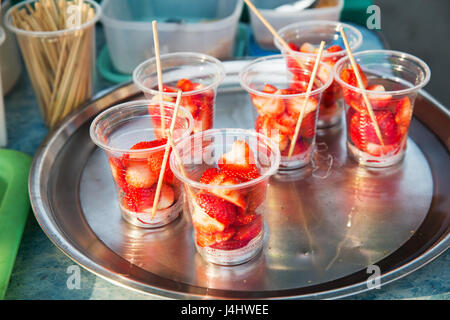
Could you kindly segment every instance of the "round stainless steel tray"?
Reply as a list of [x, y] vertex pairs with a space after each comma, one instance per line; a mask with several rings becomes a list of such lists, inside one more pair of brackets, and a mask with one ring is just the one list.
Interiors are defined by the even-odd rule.
[[[67, 255], [88, 270], [114, 283], [143, 292], [170, 298], [332, 298], [343, 297], [367, 290], [368, 266], [375, 264], [381, 268], [381, 286], [420, 268], [450, 247], [450, 198], [448, 192], [450, 188], [449, 134], [450, 116], [446, 109], [424, 92], [418, 97], [405, 159], [402, 164], [387, 169], [369, 170], [359, 167], [346, 156], [345, 131], [339, 127], [319, 135], [314, 165], [296, 174], [273, 177], [270, 181], [266, 219], [268, 231], [263, 252], [250, 262], [239, 266], [223, 267], [206, 263], [195, 251], [190, 222], [187, 213], [164, 228], [150, 231], [136, 228], [121, 219], [105, 155], [90, 141], [88, 129], [92, 118], [106, 108], [121, 102], [141, 98], [141, 94], [133, 84], [126, 84], [101, 93], [83, 109], [72, 115], [46, 139], [36, 155], [31, 169], [29, 185], [32, 206], [39, 224], [51, 240]], [[237, 76], [245, 61], [225, 62], [227, 76], [218, 93], [215, 127], [253, 128], [254, 116], [247, 94], [240, 88]]]

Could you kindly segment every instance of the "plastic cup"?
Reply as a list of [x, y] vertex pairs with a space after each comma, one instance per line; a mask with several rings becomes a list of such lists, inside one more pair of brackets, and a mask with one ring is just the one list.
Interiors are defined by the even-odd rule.
[[[92, 97], [95, 71], [95, 24], [101, 16], [101, 8], [95, 1], [84, 0], [83, 6], [67, 3], [65, 8], [56, 9], [57, 6], [42, 6], [42, 1], [33, 0], [21, 2], [11, 8], [6, 12], [5, 26], [16, 34], [34, 91], [46, 125], [53, 128], [66, 116], [86, 101]], [[58, 17], [66, 14], [67, 20], [64, 29], [59, 25], [60, 30], [55, 27], [41, 27], [41, 31], [30, 31], [25, 19], [17, 17], [18, 12], [29, 13], [30, 7], [37, 11], [33, 19], [42, 24], [56, 24], [55, 12], [60, 11]], [[78, 8], [83, 8], [82, 12], [77, 12]], [[38, 9], [37, 3], [41, 4]]]
[[[183, 182], [189, 210], [191, 215], [194, 229], [194, 236], [197, 250], [206, 261], [222, 265], [235, 265], [244, 263], [255, 257], [262, 248], [264, 243], [264, 216], [266, 212], [266, 193], [269, 177], [276, 173], [280, 160], [279, 148], [269, 138], [253, 131], [240, 129], [214, 129], [195, 134], [180, 141], [176, 147], [183, 165], [182, 169], [173, 151], [169, 162], [174, 175]], [[259, 171], [259, 175], [252, 179], [242, 179], [235, 176], [230, 176], [221, 165], [226, 162], [222, 158], [224, 154], [229, 155], [234, 148], [236, 143], [240, 144], [247, 143], [253, 154], [252, 165], [256, 165]], [[203, 179], [207, 169], [219, 172], [219, 181], [216, 176], [211, 179], [217, 182]]]
[[[145, 228], [153, 228], [160, 227], [169, 223], [178, 217], [183, 208], [183, 198], [179, 181], [175, 178], [167, 165], [157, 209], [156, 214], [152, 217], [153, 202], [166, 145], [166, 140], [161, 140], [157, 143], [143, 145], [137, 149], [129, 150], [138, 143], [164, 139], [161, 123], [162, 118], [166, 129], [170, 127], [175, 105], [169, 102], [163, 102], [164, 116], [161, 115], [161, 106], [159, 102], [142, 100], [121, 104], [108, 109], [99, 114], [93, 121], [90, 128], [90, 133], [92, 141], [105, 151], [117, 193], [120, 210], [124, 219], [134, 225]], [[188, 136], [192, 133], [193, 123], [192, 117], [188, 111], [180, 106], [173, 134], [175, 141]]]
[[[359, 48], [362, 42], [362, 33], [350, 25], [334, 21], [323, 21], [313, 21], [291, 24], [283, 28], [278, 31], [279, 35], [288, 43], [294, 44], [293, 50], [288, 54], [283, 46], [275, 39], [275, 45], [286, 57], [288, 63], [294, 64], [296, 63], [292, 56], [299, 57], [315, 57], [317, 53], [305, 52], [315, 48], [302, 47], [306, 42], [318, 48], [321, 41], [326, 41], [326, 46], [323, 53], [322, 60], [333, 68], [336, 62], [347, 55], [343, 41], [338, 26], [342, 25], [349, 41], [349, 44], [353, 52]], [[340, 86], [334, 81], [329, 88], [323, 94], [319, 110], [318, 129], [327, 128], [335, 125], [339, 123], [342, 117], [343, 105], [342, 92]], [[337, 47], [329, 48], [334, 45], [338, 45], [342, 51]], [[326, 50], [330, 48], [330, 52]], [[337, 49], [337, 51], [332, 50]]]
[[288, 66], [282, 54], [257, 59], [246, 66], [240, 73], [240, 79], [241, 85], [249, 94], [258, 116], [255, 122], [255, 129], [273, 140], [278, 144], [281, 154], [281, 160], [280, 171], [298, 169], [308, 164], [315, 147], [316, 129], [319, 106], [323, 92], [329, 87], [333, 80], [331, 68], [326, 64], [320, 63], [316, 78], [316, 82], [307, 102], [298, 136], [292, 156], [288, 158], [291, 142], [294, 137], [296, 125], [305, 101], [306, 91], [315, 60], [311, 58], [300, 57], [303, 68], [292, 65]]
[[[362, 165], [373, 167], [384, 167], [393, 165], [402, 160], [406, 146], [409, 127], [418, 90], [427, 84], [430, 78], [430, 70], [426, 63], [416, 57], [402, 52], [386, 50], [369, 50], [353, 54], [356, 62], [361, 68], [367, 80], [367, 85], [365, 90], [358, 89], [356, 82], [350, 84], [347, 77], [349, 69], [353, 73], [349, 57], [344, 58], [335, 65], [334, 72], [336, 81], [342, 86], [345, 101], [347, 125], [347, 145], [350, 156]], [[380, 134], [377, 134], [376, 127], [362, 96], [362, 91], [366, 94], [371, 104]]]
[[181, 104], [190, 111], [194, 119], [194, 132], [199, 132], [213, 128], [215, 105], [215, 100], [218, 87], [223, 80], [225, 75], [224, 67], [218, 59], [204, 54], [187, 52], [177, 53], [165, 54], [160, 57], [164, 90], [162, 94], [158, 90], [158, 84], [156, 58], [149, 59], [136, 67], [133, 73], [133, 80], [140, 90], [143, 91], [147, 99], [158, 99], [162, 95], [163, 100], [172, 102], [176, 101], [177, 89], [183, 90]]

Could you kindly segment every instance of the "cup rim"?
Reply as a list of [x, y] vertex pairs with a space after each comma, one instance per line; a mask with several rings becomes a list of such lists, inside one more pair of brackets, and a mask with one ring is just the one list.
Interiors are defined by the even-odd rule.
[[189, 139], [194, 140], [205, 136], [209, 136], [219, 134], [239, 134], [245, 136], [251, 136], [261, 140], [273, 150], [274, 156], [274, 161], [267, 172], [255, 179], [234, 185], [219, 186], [204, 184], [183, 176], [178, 168], [178, 164], [173, 153], [170, 155], [170, 166], [172, 171], [177, 178], [184, 183], [195, 188], [200, 189], [230, 190], [246, 188], [257, 184], [273, 175], [277, 172], [281, 159], [279, 148], [271, 139], [264, 135], [253, 130], [234, 128], [223, 128], [219, 129], [211, 129], [193, 134], [180, 140], [175, 146], [177, 150], [185, 144]]
[[38, 1], [39, 0], [28, 0], [20, 2], [8, 9], [5, 15], [5, 19], [4, 23], [6, 28], [17, 34], [28, 36], [41, 37], [55, 37], [68, 34], [73, 33], [77, 31], [86, 29], [91, 26], [95, 25], [96, 22], [100, 19], [101, 13], [101, 6], [93, 0], [82, 0], [88, 4], [95, 9], [95, 15], [93, 18], [78, 26], [54, 31], [30, 31], [15, 27], [12, 23], [12, 12], [18, 8]]
[[[351, 25], [337, 21], [325, 20], [315, 20], [311, 21], [298, 22], [290, 24], [278, 30], [277, 32], [283, 39], [282, 33], [288, 30], [293, 29], [300, 27], [317, 26], [331, 26], [337, 28], [341, 26], [352, 31], [357, 36], [357, 40], [351, 47], [352, 52], [358, 49], [361, 45], [363, 40], [363, 36], [361, 32], [356, 28]], [[338, 56], [343, 54], [346, 55], [346, 51], [344, 47], [342, 51], [329, 53], [324, 51], [322, 56], [328, 58]], [[296, 55], [314, 57], [318, 54], [314, 53], [307, 53], [290, 50], [290, 53]], [[285, 49], [278, 40], [279, 39], [274, 38], [274, 44], [282, 53]]]
[[[96, 116], [92, 121], [90, 128], [90, 135], [91, 139], [96, 145], [104, 150], [114, 153], [120, 153], [139, 154], [147, 152], [156, 152], [164, 150], [166, 147], [167, 143], [163, 145], [151, 148], [134, 150], [127, 149], [115, 148], [109, 146], [99, 140], [96, 133], [96, 128], [99, 122], [102, 117], [123, 108], [130, 109], [139, 107], [148, 109], [149, 104], [156, 104], [163, 103], [165, 109], [168, 109], [174, 111], [175, 103], [158, 100], [137, 100], [116, 105], [103, 111]], [[179, 116], [181, 111], [185, 114], [188, 120], [188, 124], [189, 126], [186, 130], [183, 135], [174, 141], [177, 142], [184, 138], [189, 136], [193, 130], [194, 120], [190, 112], [186, 109], [180, 105], [178, 111], [177, 118]]]
[[[175, 52], [161, 55], [160, 58], [161, 61], [175, 57], [185, 57], [196, 58], [200, 60], [207, 61], [211, 62], [216, 65], [218, 77], [215, 81], [208, 85], [203, 88], [191, 91], [186, 92], [182, 92], [182, 95], [187, 96], [198, 94], [205, 92], [211, 89], [211, 88], [218, 87], [225, 77], [225, 70], [222, 62], [218, 59], [209, 55], [201, 53], [191, 52]], [[142, 92], [146, 93], [150, 93], [156, 95], [161, 95], [177, 97], [177, 92], [161, 92], [157, 90], [151, 89], [145, 86], [139, 79], [139, 74], [149, 65], [156, 63], [156, 57], [153, 57], [141, 63], [134, 69], [133, 74], [133, 82]]]
[[[259, 96], [268, 97], [278, 97], [284, 99], [300, 97], [306, 97], [306, 92], [302, 93], [290, 94], [276, 94], [263, 92], [252, 88], [244, 82], [243, 78], [245, 73], [252, 66], [258, 63], [267, 61], [268, 60], [280, 59], [285, 60], [285, 57], [281, 54], [276, 55], [272, 55], [259, 58], [252, 61], [243, 67], [239, 74], [239, 80], [242, 87], [248, 92]], [[322, 61], [321, 60], [319, 66], [324, 67], [328, 70], [329, 76], [326, 82], [322, 84], [322, 86], [316, 89], [311, 91], [309, 97], [319, 94], [327, 89], [332, 83], [334, 79], [333, 75], [333, 71], [331, 67], [327, 64]], [[317, 74], [316, 77], [317, 80]]]
[[355, 59], [362, 56], [366, 55], [375, 54], [381, 54], [387, 56], [391, 55], [403, 59], [408, 59], [415, 62], [419, 65], [424, 69], [425, 77], [420, 83], [411, 87], [404, 89], [379, 92], [374, 91], [365, 89], [361, 89], [358, 87], [353, 86], [343, 81], [338, 73], [338, 69], [345, 63], [349, 61], [350, 58], [347, 56], [340, 59], [335, 65], [333, 69], [333, 74], [335, 79], [340, 85], [358, 93], [374, 94], [382, 96], [383, 95], [398, 95], [407, 94], [419, 90], [423, 87], [429, 82], [431, 75], [431, 71], [428, 65], [421, 59], [413, 55], [399, 51], [391, 50], [367, 50], [358, 52], [353, 54]]

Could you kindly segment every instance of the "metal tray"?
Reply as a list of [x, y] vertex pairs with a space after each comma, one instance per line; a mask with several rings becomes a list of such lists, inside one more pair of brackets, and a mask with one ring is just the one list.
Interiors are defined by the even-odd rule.
[[[338, 298], [368, 290], [368, 266], [375, 264], [381, 269], [381, 286], [420, 268], [449, 248], [450, 204], [450, 171], [449, 150], [450, 116], [448, 111], [425, 92], [417, 98], [406, 157], [401, 164], [387, 169], [369, 170], [358, 166], [348, 158], [345, 146], [345, 130], [339, 127], [320, 134], [313, 165], [295, 174], [273, 177], [270, 181], [266, 219], [268, 232], [263, 252], [248, 263], [230, 268], [207, 263], [196, 253], [188, 214], [158, 230], [145, 230], [134, 227], [121, 219], [105, 155], [90, 141], [88, 129], [92, 118], [106, 108], [124, 101], [142, 98], [134, 84], [127, 84], [102, 93], [84, 108], [71, 116], [47, 138], [36, 155], [31, 170], [29, 184], [31, 202], [37, 219], [45, 233], [65, 254], [90, 271], [114, 283], [140, 291], [170, 298]], [[237, 76], [245, 61], [225, 62], [227, 76], [218, 93], [215, 127], [253, 128], [254, 116], [248, 95], [240, 88]]]

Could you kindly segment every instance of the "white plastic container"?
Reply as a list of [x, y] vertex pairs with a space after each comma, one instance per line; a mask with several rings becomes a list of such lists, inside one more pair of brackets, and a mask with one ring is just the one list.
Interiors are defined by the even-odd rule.
[[[295, 2], [294, 0], [253, 0], [254, 5], [258, 8], [261, 13], [276, 30], [293, 23], [314, 20], [323, 20], [338, 21], [344, 4], [344, 0], [335, 0], [336, 5], [331, 7], [323, 7], [303, 10], [296, 12], [279, 12], [274, 9], [283, 5]], [[257, 16], [250, 10], [250, 20], [256, 42], [264, 49], [271, 50], [276, 50], [273, 40], [273, 36], [259, 20]]]
[[161, 54], [172, 52], [190, 51], [204, 53], [220, 59], [232, 58], [238, 22], [243, 8], [243, 2], [239, 0], [191, 0], [187, 1], [173, 0], [126, 0], [104, 0], [101, 5], [103, 10], [103, 14], [101, 20], [105, 29], [107, 44], [113, 65], [119, 71], [125, 73], [131, 73], [138, 64], [154, 56], [154, 50], [151, 20], [157, 20], [158, 28]]

